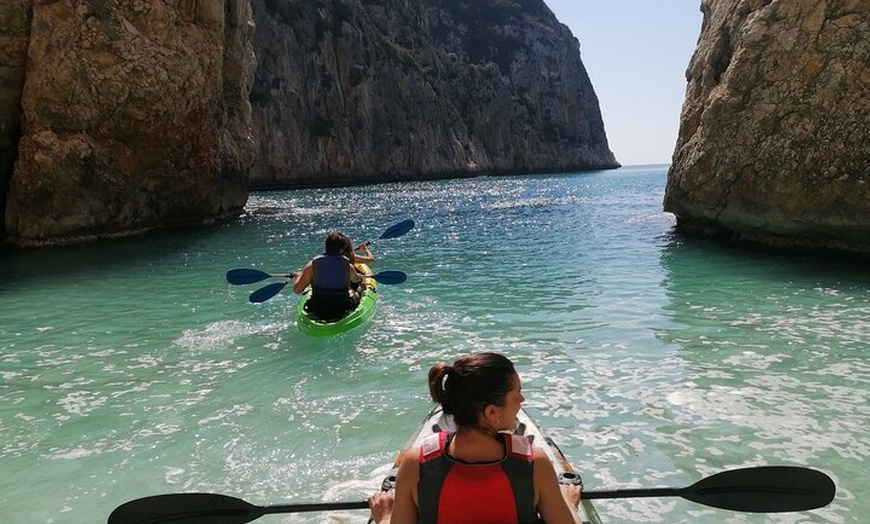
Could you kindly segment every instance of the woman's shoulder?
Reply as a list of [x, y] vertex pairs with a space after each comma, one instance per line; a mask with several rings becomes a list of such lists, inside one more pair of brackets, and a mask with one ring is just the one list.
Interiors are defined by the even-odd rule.
[[532, 447], [535, 461], [543, 460], [544, 461], [549, 462], [549, 458], [544, 448], [537, 444], [534, 444]]
[[551, 471], [556, 471], [546, 451], [539, 445], [533, 445], [534, 454], [533, 461], [536, 469], [540, 469], [542, 468], [548, 472]]
[[397, 462], [401, 465], [407, 464], [411, 465], [415, 464], [419, 464], [420, 460], [420, 456], [421, 450], [422, 445], [417, 445], [406, 449], [400, 452]]

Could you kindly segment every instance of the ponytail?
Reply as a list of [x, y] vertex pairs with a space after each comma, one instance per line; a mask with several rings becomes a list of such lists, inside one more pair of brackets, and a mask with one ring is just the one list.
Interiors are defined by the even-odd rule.
[[431, 399], [435, 402], [444, 406], [449, 404], [446, 386], [450, 374], [453, 370], [452, 366], [441, 364], [437, 364], [430, 369], [428, 376], [428, 384]]

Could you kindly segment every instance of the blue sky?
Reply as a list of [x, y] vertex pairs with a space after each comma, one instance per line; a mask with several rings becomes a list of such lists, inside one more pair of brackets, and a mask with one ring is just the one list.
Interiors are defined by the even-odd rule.
[[699, 36], [702, 18], [699, 0], [544, 0], [561, 22], [568, 26], [580, 42], [581, 56], [599, 100], [610, 147], [619, 162], [626, 165], [670, 163], [679, 127], [679, 118], [686, 87], [685, 73]]

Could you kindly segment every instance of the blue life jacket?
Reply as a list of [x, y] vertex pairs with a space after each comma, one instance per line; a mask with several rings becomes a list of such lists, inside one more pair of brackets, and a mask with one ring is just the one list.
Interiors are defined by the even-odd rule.
[[314, 272], [312, 284], [313, 296], [326, 295], [347, 296], [348, 291], [352, 284], [349, 275], [349, 271], [351, 267], [349, 259], [341, 255], [335, 255], [323, 254], [313, 258], [313, 268]]

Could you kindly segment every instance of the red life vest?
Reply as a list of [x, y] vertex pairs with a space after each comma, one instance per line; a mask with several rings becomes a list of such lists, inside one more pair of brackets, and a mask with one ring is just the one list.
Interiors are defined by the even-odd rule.
[[522, 524], [535, 522], [537, 517], [533, 479], [534, 448], [528, 438], [518, 435], [498, 433], [506, 449], [505, 457], [497, 462], [481, 464], [466, 464], [448, 455], [447, 450], [454, 433], [443, 431], [425, 438], [420, 445], [418, 496], [419, 508], [418, 523], [423, 524]]

